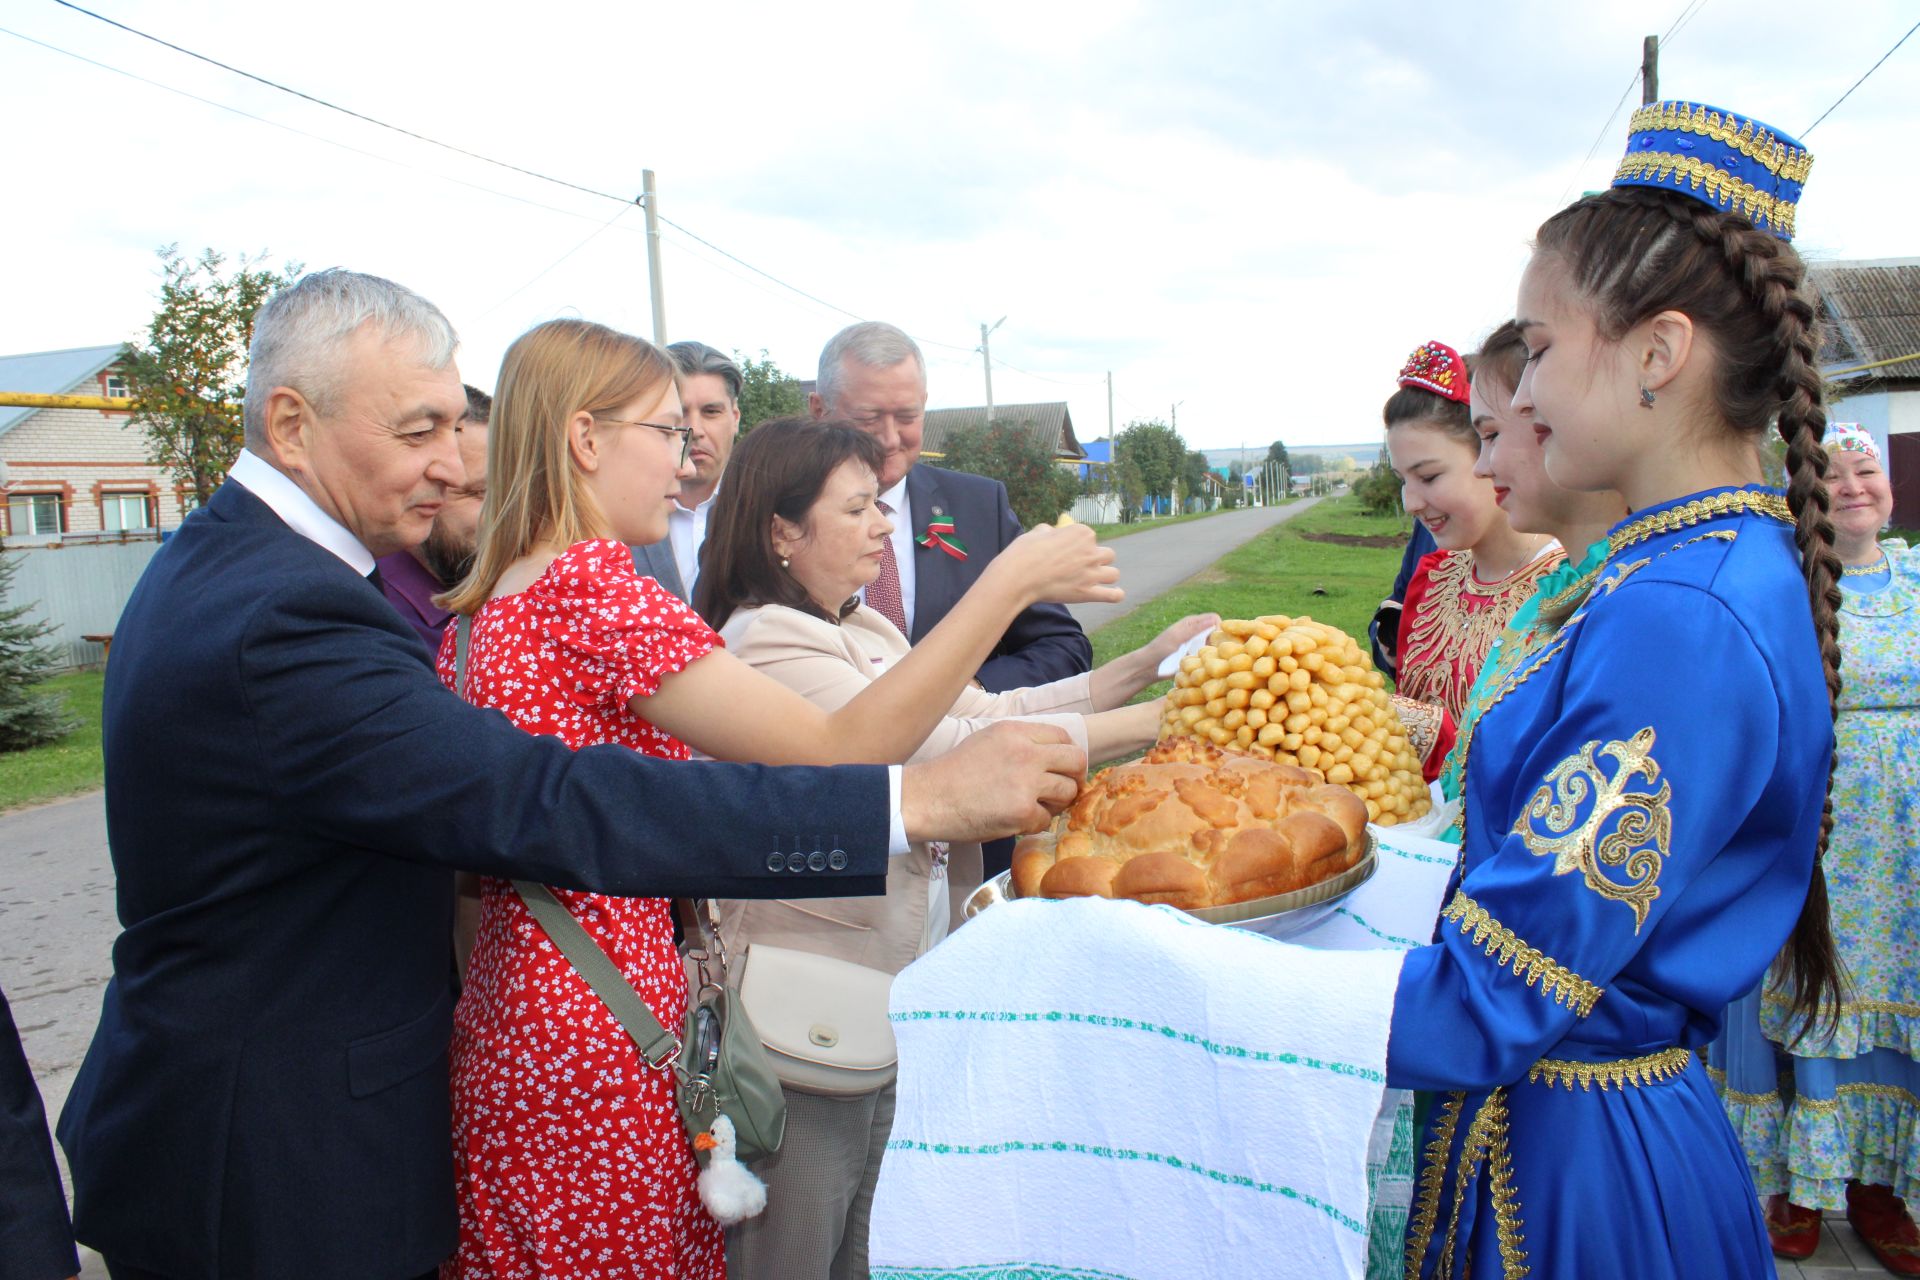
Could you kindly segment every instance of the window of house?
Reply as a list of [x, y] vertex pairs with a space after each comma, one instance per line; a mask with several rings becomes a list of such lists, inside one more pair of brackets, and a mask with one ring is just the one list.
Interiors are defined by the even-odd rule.
[[64, 515], [62, 495], [57, 493], [13, 494], [8, 499], [10, 529], [13, 536], [20, 537], [58, 535], [64, 531]]
[[150, 495], [143, 493], [108, 493], [103, 496], [103, 528], [109, 532], [122, 532], [150, 530], [155, 527], [152, 517], [152, 503]]
[[105, 382], [105, 396], [116, 398], [124, 398], [130, 395], [129, 385], [125, 377], [120, 374], [107, 374]]

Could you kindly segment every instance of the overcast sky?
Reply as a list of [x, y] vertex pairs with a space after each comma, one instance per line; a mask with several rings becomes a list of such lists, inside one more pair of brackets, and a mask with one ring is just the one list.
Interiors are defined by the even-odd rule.
[[[1118, 423], [1170, 413], [1193, 447], [1368, 441], [1402, 358], [1428, 336], [1468, 347], [1510, 311], [1529, 235], [1549, 213], [1612, 176], [1639, 88], [1602, 130], [1638, 70], [1642, 37], [1679, 27], [1661, 53], [1660, 93], [1720, 105], [1799, 135], [1920, 17], [1911, 0], [1664, 0], [1601, 5], [1493, 4], [901, 3], [473, 3], [94, 0], [88, 7], [199, 52], [433, 138], [602, 191], [638, 195], [643, 167], [657, 171], [663, 216], [822, 302], [808, 301], [668, 227], [663, 245], [668, 335], [771, 356], [790, 373], [810, 378], [823, 341], [853, 315], [895, 321], [924, 341], [934, 407], [983, 402], [978, 324], [1007, 317], [992, 341], [996, 403], [1068, 399], [1082, 440], [1105, 435], [1109, 369]], [[0, 34], [0, 114], [6, 118], [2, 353], [91, 345], [135, 337], [154, 307], [157, 245], [251, 253], [390, 275], [439, 303], [463, 335], [462, 374], [491, 390], [504, 347], [530, 323], [575, 314], [651, 336], [642, 212], [458, 156], [267, 89], [43, 0], [3, 0], [0, 26], [169, 87], [163, 89]], [[1816, 159], [1799, 215], [1800, 248], [1814, 260], [1917, 255], [1920, 35], [1805, 138]]]

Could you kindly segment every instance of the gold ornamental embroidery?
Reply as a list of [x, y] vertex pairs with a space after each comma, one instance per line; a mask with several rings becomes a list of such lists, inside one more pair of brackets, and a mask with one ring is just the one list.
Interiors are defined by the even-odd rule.
[[1832, 1099], [1819, 1099], [1796, 1097], [1793, 1104], [1795, 1108], [1807, 1110], [1819, 1114], [1828, 1114], [1836, 1111], [1847, 1098], [1873, 1098], [1899, 1102], [1911, 1107], [1920, 1107], [1920, 1097], [1908, 1090], [1898, 1086], [1870, 1083], [1852, 1083], [1835, 1086], [1836, 1097]]
[[1738, 213], [1757, 225], [1769, 226], [1791, 235], [1794, 229], [1796, 204], [1763, 191], [1717, 166], [1693, 157], [1664, 152], [1645, 151], [1630, 153], [1622, 160], [1616, 172], [1616, 181], [1623, 178], [1652, 178], [1661, 183], [1673, 178], [1675, 187], [1683, 182], [1697, 192], [1702, 190], [1721, 207]]
[[1771, 172], [1788, 181], [1805, 183], [1814, 157], [1803, 148], [1788, 146], [1764, 126], [1702, 106], [1675, 102], [1644, 105], [1630, 117], [1629, 133], [1683, 130], [1729, 146], [1748, 157], [1759, 161]]
[[1447, 1095], [1434, 1124], [1434, 1137], [1426, 1147], [1415, 1203], [1410, 1217], [1404, 1261], [1404, 1280], [1419, 1280], [1421, 1265], [1438, 1223], [1439, 1202], [1444, 1185], [1445, 1173], [1466, 1096], [1464, 1092], [1454, 1092]]
[[1655, 536], [1733, 514], [1751, 514], [1767, 516], [1789, 524], [1793, 523], [1792, 512], [1783, 496], [1764, 490], [1735, 490], [1706, 498], [1696, 499], [1636, 520], [1610, 535], [1611, 554]]
[[[1637, 935], [1659, 893], [1658, 880], [1671, 842], [1671, 784], [1661, 780], [1658, 792], [1629, 791], [1632, 778], [1642, 776], [1649, 785], [1659, 780], [1660, 767], [1651, 755], [1656, 732], [1647, 726], [1626, 742], [1590, 743], [1555, 767], [1523, 810], [1513, 829], [1533, 855], [1552, 858], [1554, 876], [1580, 871], [1587, 886], [1606, 899], [1622, 902], [1635, 913]], [[1614, 760], [1618, 768], [1610, 779], [1596, 759], [1596, 753]], [[1601, 867], [1620, 868], [1626, 884], [1607, 877]]]
[[1462, 891], [1456, 891], [1454, 898], [1442, 914], [1442, 918], [1457, 922], [1463, 934], [1517, 976], [1523, 976], [1529, 987], [1538, 986], [1542, 994], [1584, 1018], [1589, 1015], [1604, 989], [1580, 977], [1565, 966], [1526, 943]]
[[[1539, 578], [1563, 558], [1556, 554], [1540, 556], [1496, 585], [1474, 581], [1471, 553], [1446, 556], [1432, 570], [1429, 589], [1414, 616], [1401, 652], [1402, 671], [1397, 682], [1399, 693], [1421, 702], [1438, 704], [1457, 720], [1462, 715], [1472, 682], [1494, 644], [1518, 608], [1531, 594]], [[1469, 611], [1464, 600], [1470, 595], [1486, 598], [1485, 606]], [[1417, 659], [1425, 659], [1409, 670], [1407, 665]]]
[[1604, 1091], [1612, 1087], [1644, 1086], [1676, 1077], [1686, 1070], [1694, 1055], [1687, 1048], [1674, 1047], [1651, 1054], [1622, 1060], [1594, 1063], [1549, 1059], [1541, 1059], [1529, 1068], [1528, 1082], [1591, 1090], [1596, 1083]]
[[[1448, 1226], [1435, 1272], [1436, 1280], [1452, 1280], [1461, 1206], [1483, 1162], [1488, 1170], [1489, 1192], [1493, 1204], [1503, 1280], [1524, 1280], [1531, 1270], [1525, 1264], [1524, 1229], [1517, 1197], [1513, 1188], [1505, 1089], [1496, 1087], [1485, 1099], [1469, 1126], [1456, 1169]], [[1472, 1274], [1471, 1256], [1462, 1261], [1461, 1275]]]

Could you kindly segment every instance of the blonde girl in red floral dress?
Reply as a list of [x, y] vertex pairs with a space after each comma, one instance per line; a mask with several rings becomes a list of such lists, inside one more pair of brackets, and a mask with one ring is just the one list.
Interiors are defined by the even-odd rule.
[[[676, 598], [636, 572], [627, 544], [658, 541], [687, 465], [686, 433], [671, 360], [644, 341], [592, 323], [555, 320], [525, 333], [504, 357], [489, 439], [489, 489], [475, 569], [447, 598], [449, 608], [472, 619], [465, 697], [574, 748], [616, 742], [661, 758], [687, 759], [689, 741], [715, 757], [795, 765], [906, 759], [937, 724], [1012, 618], [1035, 601], [1119, 599], [1110, 557], [1085, 530], [1038, 530], [1008, 546], [950, 617], [896, 669], [843, 709], [828, 713], [728, 655], [717, 636]], [[455, 1020], [453, 1055], [454, 1141], [460, 1223], [458, 1251], [442, 1268], [443, 1279], [644, 1277], [654, 1280], [716, 1280], [725, 1273], [721, 1230], [698, 1200], [692, 1151], [676, 1111], [671, 1069], [649, 1069], [617, 1021], [552, 945], [506, 881], [483, 880], [479, 932]], [[555, 891], [666, 1027], [683, 1023], [687, 994], [666, 900]], [[450, 628], [438, 662], [443, 681], [455, 683], [454, 628]], [[458, 743], [430, 743], [423, 750], [459, 750]]]

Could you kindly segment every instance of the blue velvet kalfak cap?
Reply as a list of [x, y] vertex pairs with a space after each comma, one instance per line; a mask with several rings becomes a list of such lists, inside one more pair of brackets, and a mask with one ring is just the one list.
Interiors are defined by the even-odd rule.
[[1786, 242], [1792, 239], [1796, 206], [1813, 159], [1797, 140], [1760, 122], [1739, 117], [1715, 107], [1680, 101], [1665, 101], [1643, 106], [1631, 117], [1628, 147], [1612, 184], [1671, 188], [1720, 210], [1737, 213]]

